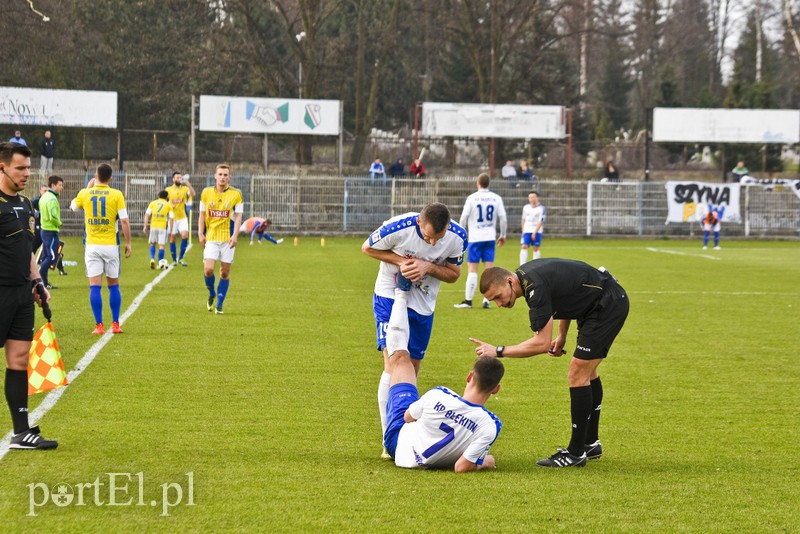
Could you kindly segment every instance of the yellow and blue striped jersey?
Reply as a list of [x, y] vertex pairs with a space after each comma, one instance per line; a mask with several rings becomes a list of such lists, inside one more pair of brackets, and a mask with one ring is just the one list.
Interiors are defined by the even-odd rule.
[[166, 188], [169, 196], [169, 200], [173, 209], [173, 215], [175, 220], [181, 220], [186, 218], [186, 203], [190, 197], [189, 189], [184, 185], [176, 185], [174, 184]]
[[79, 192], [74, 201], [78, 208], [83, 209], [85, 217], [86, 244], [107, 245], [117, 245], [117, 226], [116, 222], [118, 217], [127, 219], [127, 214], [124, 197], [121, 191], [112, 188], [107, 184], [99, 183], [92, 187], [83, 189]]
[[243, 213], [243, 199], [240, 190], [229, 186], [221, 194], [217, 191], [215, 186], [204, 188], [201, 197], [201, 208], [205, 213], [205, 232], [206, 240], [212, 242], [228, 242], [233, 234], [233, 220], [235, 212]]
[[151, 215], [150, 216], [151, 227], [155, 229], [166, 229], [168, 225], [168, 220], [173, 212], [171, 203], [167, 200], [159, 198], [150, 203], [147, 209], [146, 213]]

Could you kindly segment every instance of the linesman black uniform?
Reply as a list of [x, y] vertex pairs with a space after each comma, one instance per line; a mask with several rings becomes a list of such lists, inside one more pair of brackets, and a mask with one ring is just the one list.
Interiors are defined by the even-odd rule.
[[[597, 367], [607, 356], [613, 342], [621, 330], [629, 311], [629, 301], [625, 291], [613, 276], [602, 267], [598, 269], [580, 261], [552, 258], [534, 260], [521, 265], [514, 273], [500, 268], [487, 269], [482, 276], [480, 288], [485, 297], [502, 307], [513, 307], [515, 299], [523, 297], [529, 307], [530, 326], [535, 336], [515, 345], [493, 345], [471, 338], [477, 345], [476, 354], [503, 357], [528, 357], [545, 353], [555, 357], [565, 353], [563, 349], [571, 320], [577, 321], [578, 335], [568, 375], [571, 404], [572, 436], [568, 447], [557, 451], [552, 457], [537, 461], [538, 465], [546, 467], [582, 467], [588, 459], [598, 459], [602, 454], [602, 446], [597, 436], [603, 391]], [[553, 333], [555, 320], [559, 321], [557, 335]]]
[[[0, 242], [0, 342], [3, 346], [7, 362], [4, 389], [5, 395], [11, 414], [14, 430], [9, 447], [13, 449], [51, 449], [57, 447], [57, 442], [45, 439], [40, 435], [38, 427], [30, 428], [28, 418], [28, 390], [27, 367], [29, 349], [33, 338], [35, 302], [33, 290], [43, 282], [34, 275], [32, 248], [35, 224], [32, 201], [18, 193], [25, 187], [30, 171], [30, 150], [15, 143], [0, 143]], [[50, 297], [42, 285], [41, 290], [45, 299]]]

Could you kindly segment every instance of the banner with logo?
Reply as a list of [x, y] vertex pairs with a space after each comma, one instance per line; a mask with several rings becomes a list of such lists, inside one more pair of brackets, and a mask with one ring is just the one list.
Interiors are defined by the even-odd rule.
[[791, 190], [795, 194], [798, 199], [800, 199], [800, 180], [780, 179], [758, 179], [748, 176], [744, 176], [740, 181], [741, 184], [746, 185], [759, 185], [768, 190], [780, 190], [785, 187]]
[[85, 91], [6, 87], [0, 87], [0, 124], [84, 127], [117, 129], [117, 93], [108, 91]]
[[715, 183], [670, 181], [666, 183], [668, 211], [667, 223], [676, 222], [699, 222], [708, 211], [716, 211], [719, 215], [722, 222], [741, 223], [740, 207], [740, 183], [725, 184]]
[[237, 97], [200, 95], [200, 121], [199, 126], [201, 131], [314, 135], [322, 135], [335, 136], [340, 134], [340, 100], [307, 100], [275, 98]]

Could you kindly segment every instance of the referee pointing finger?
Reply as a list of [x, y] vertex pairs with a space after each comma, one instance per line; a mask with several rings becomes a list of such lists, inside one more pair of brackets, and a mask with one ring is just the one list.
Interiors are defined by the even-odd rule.
[[[572, 434], [568, 447], [557, 451], [553, 456], [537, 461], [538, 465], [546, 467], [580, 467], [585, 465], [587, 459], [597, 459], [603, 454], [598, 435], [599, 418], [602, 404], [603, 390], [597, 368], [606, 357], [614, 340], [622, 328], [629, 311], [629, 302], [625, 291], [603, 266], [598, 269], [580, 261], [552, 258], [535, 260], [524, 264], [513, 272], [497, 267], [487, 269], [481, 277], [480, 290], [485, 297], [503, 308], [511, 308], [519, 297], [524, 298], [529, 307], [530, 327], [534, 333], [533, 337], [514, 345], [491, 345], [475, 338], [469, 338], [476, 346], [476, 354], [489, 356], [523, 358], [545, 353], [555, 356], [565, 355], [564, 346], [571, 320], [576, 320], [578, 327], [577, 344], [571, 360], [568, 376], [571, 405]], [[557, 334], [553, 337], [554, 320], [559, 320]]]

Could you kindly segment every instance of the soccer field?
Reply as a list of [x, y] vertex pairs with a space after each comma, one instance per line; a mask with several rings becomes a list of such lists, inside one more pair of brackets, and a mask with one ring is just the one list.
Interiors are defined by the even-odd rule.
[[[41, 421], [44, 436], [60, 441], [56, 451], [9, 451], [0, 461], [0, 522], [5, 530], [90, 531], [438, 532], [623, 531], [796, 531], [799, 520], [800, 471], [791, 446], [798, 444], [800, 284], [800, 245], [796, 242], [723, 241], [721, 251], [702, 251], [699, 241], [545, 239], [542, 256], [571, 258], [607, 268], [629, 292], [632, 312], [601, 371], [605, 391], [600, 433], [605, 455], [582, 469], [548, 470], [534, 465], [569, 439], [568, 358], [507, 359], [502, 390], [486, 404], [504, 423], [493, 449], [497, 470], [459, 475], [450, 472], [402, 470], [382, 459], [376, 393], [383, 360], [375, 349], [371, 299], [378, 263], [360, 253], [361, 238], [300, 238], [297, 248], [289, 236], [282, 245], [239, 245], [224, 316], [207, 313], [199, 245], [188, 253], [189, 268], [172, 268], [123, 325], [125, 334], [113, 336]], [[442, 286], [432, 339], [422, 367], [419, 389], [445, 385], [460, 392], [474, 356], [470, 335], [492, 343], [515, 344], [530, 335], [524, 301], [509, 310], [453, 309], [463, 298], [465, 275], [455, 284]], [[79, 239], [68, 238], [64, 258], [78, 262], [67, 277], [53, 276], [53, 320], [68, 371], [96, 344]], [[123, 261], [123, 311], [160, 272], [149, 270], [147, 244], [139, 237], [132, 258]], [[513, 241], [499, 250], [498, 265], [515, 268], [519, 249]], [[31, 397], [31, 410], [46, 396]], [[574, 349], [575, 325], [566, 348]], [[45, 322], [37, 311], [37, 327]]]

